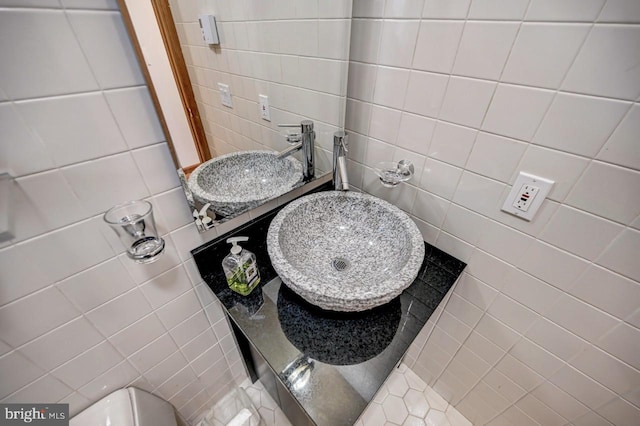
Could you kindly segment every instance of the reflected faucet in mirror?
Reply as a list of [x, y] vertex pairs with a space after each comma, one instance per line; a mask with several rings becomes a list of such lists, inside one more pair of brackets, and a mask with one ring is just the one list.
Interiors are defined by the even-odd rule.
[[302, 151], [303, 181], [308, 182], [315, 177], [314, 152], [316, 134], [314, 130], [314, 123], [310, 120], [304, 120], [299, 124], [281, 124], [277, 127], [292, 128], [300, 127], [300, 133], [287, 134], [286, 141], [294, 145], [280, 152], [277, 156], [278, 159], [283, 159], [300, 150]]

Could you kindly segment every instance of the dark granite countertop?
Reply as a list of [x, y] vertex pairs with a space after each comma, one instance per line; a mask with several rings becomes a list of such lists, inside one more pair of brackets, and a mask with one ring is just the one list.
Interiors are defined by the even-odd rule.
[[[462, 262], [426, 243], [425, 257], [417, 278], [402, 294], [388, 304], [364, 312], [354, 313], [342, 313], [326, 311], [309, 304], [283, 285], [272, 267], [267, 253], [266, 236], [271, 221], [279, 210], [275, 210], [191, 251], [202, 277], [222, 303], [230, 317], [258, 351], [315, 423], [321, 425], [350, 425], [355, 422], [392, 370], [402, 358], [410, 345], [466, 265]], [[221, 265], [222, 259], [229, 253], [230, 247], [225, 240], [232, 236], [249, 236], [249, 241], [241, 245], [256, 254], [261, 280], [260, 284], [247, 298], [229, 290]]]

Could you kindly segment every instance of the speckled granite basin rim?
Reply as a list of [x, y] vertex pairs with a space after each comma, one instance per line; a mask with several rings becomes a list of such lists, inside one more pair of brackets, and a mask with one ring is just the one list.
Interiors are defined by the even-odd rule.
[[256, 207], [264, 202], [284, 194], [293, 189], [302, 180], [302, 166], [300, 162], [291, 156], [284, 159], [277, 159], [277, 152], [257, 150], [236, 152], [214, 158], [197, 167], [189, 177], [188, 185], [195, 199], [205, 204], [210, 203], [216, 212], [225, 216], [235, 214], [248, 208]]
[[279, 212], [270, 225], [267, 237], [267, 248], [273, 267], [285, 284], [308, 302], [324, 309], [347, 312], [367, 310], [386, 303], [398, 295], [414, 281], [424, 258], [425, 251], [422, 236], [414, 222], [401, 210], [385, 201], [370, 195], [353, 192], [328, 191], [305, 196], [291, 203]]

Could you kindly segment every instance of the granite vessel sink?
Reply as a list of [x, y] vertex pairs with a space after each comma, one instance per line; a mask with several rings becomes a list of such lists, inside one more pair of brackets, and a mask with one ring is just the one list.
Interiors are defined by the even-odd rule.
[[368, 310], [391, 301], [414, 281], [424, 258], [425, 248], [421, 234], [414, 222], [401, 210], [387, 202], [367, 194], [352, 192], [327, 191], [309, 195], [292, 202], [279, 212], [270, 225], [267, 236], [267, 248], [273, 266], [285, 285], [308, 302], [327, 310], [348, 312]]
[[278, 159], [276, 152], [255, 150], [237, 152], [217, 157], [202, 164], [193, 171], [188, 180], [188, 186], [192, 193], [195, 200], [205, 204], [209, 203], [215, 212], [224, 216], [231, 216], [258, 206], [269, 200], [289, 192], [301, 182], [302, 176], [302, 164], [293, 157]]

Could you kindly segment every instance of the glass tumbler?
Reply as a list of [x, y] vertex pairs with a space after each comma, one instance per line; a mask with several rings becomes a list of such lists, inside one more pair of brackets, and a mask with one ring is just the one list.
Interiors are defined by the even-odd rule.
[[104, 214], [104, 219], [111, 227], [126, 247], [128, 257], [138, 263], [151, 263], [157, 260], [164, 250], [165, 244], [164, 240], [158, 236], [152, 210], [152, 204], [146, 201], [140, 200], [138, 201], [132, 201], [122, 204], [114, 206]]

